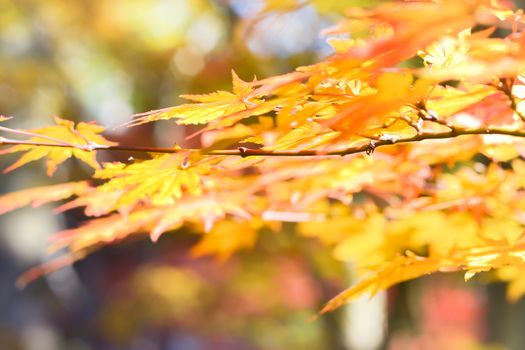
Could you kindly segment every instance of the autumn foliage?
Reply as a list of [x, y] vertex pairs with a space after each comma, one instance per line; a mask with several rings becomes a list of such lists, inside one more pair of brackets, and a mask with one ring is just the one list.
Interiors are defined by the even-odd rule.
[[[496, 276], [509, 282], [508, 295], [513, 301], [525, 293], [525, 218], [525, 101], [525, 41], [523, 11], [507, 1], [486, 0], [384, 1], [370, 8], [348, 8], [342, 23], [325, 31], [334, 53], [322, 61], [287, 74], [261, 79], [242, 79], [232, 71], [232, 91], [219, 91], [203, 95], [184, 95], [189, 103], [135, 115], [127, 127], [169, 119], [180, 126], [197, 125], [201, 127], [189, 137], [199, 140], [199, 149], [120, 145], [101, 136], [105, 128], [91, 123], [74, 123], [57, 117], [53, 126], [29, 130], [11, 129], [5, 116], [2, 120], [2, 154], [19, 153], [21, 157], [4, 171], [11, 171], [32, 161], [44, 159], [49, 176], [67, 159], [73, 156], [95, 169], [90, 180], [23, 190], [0, 197], [1, 214], [23, 206], [68, 200], [58, 205], [57, 212], [82, 207], [90, 220], [80, 227], [57, 233], [50, 247], [53, 251], [67, 247], [68, 253], [25, 274], [21, 283], [75, 261], [105, 245], [116, 243], [132, 235], [149, 234], [153, 241], [184, 226], [202, 234], [202, 240], [192, 249], [195, 257], [212, 254], [224, 260], [240, 249], [250, 249], [262, 232], [279, 231], [283, 223], [292, 222], [298, 235], [314, 238], [333, 248], [335, 259], [354, 262], [362, 280], [327, 303], [322, 312], [330, 311], [364, 293], [375, 293], [394, 284], [436, 272], [464, 271], [466, 280], [478, 273], [494, 270]], [[143, 155], [125, 162], [97, 163], [96, 152], [131, 151]], [[269, 1], [260, 15], [289, 10], [300, 3]]]

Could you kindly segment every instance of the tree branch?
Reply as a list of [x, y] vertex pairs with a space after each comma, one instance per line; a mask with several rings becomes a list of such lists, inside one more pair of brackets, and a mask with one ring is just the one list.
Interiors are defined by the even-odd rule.
[[13, 140], [5, 138], [0, 138], [0, 146], [17, 145], [27, 145], [49, 147], [76, 148], [87, 152], [100, 150], [111, 151], [123, 151], [145, 153], [160, 153], [173, 154], [180, 153], [199, 152], [204, 155], [210, 155], [239, 156], [243, 157], [256, 156], [341, 156], [359, 153], [369, 153], [379, 147], [388, 145], [409, 143], [433, 139], [448, 139], [466, 135], [505, 135], [525, 138], [525, 130], [513, 130], [509, 129], [492, 127], [478, 128], [461, 128], [455, 127], [454, 129], [441, 132], [422, 132], [413, 136], [396, 138], [390, 137], [386, 134], [379, 138], [362, 144], [343, 149], [330, 151], [322, 150], [279, 150], [253, 149], [242, 147], [235, 149], [209, 150], [195, 149], [185, 149], [139, 146], [121, 145], [108, 146], [95, 144], [81, 145], [75, 145], [63, 143], [41, 142], [18, 140]]
[[515, 78], [511, 79], [510, 78], [506, 78], [504, 79], [500, 79], [498, 83], [495, 86], [498, 90], [504, 93], [510, 102], [510, 107], [514, 112], [520, 119], [521, 121], [525, 122], [525, 115], [519, 111], [518, 110], [518, 102], [516, 98], [512, 93], [512, 86], [513, 88]]

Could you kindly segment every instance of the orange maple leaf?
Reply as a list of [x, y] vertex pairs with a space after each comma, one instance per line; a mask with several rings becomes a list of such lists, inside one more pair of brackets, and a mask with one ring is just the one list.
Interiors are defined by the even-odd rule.
[[375, 85], [377, 89], [377, 93], [372, 95], [351, 97], [348, 102], [341, 105], [340, 110], [334, 117], [326, 121], [324, 125], [328, 126], [335, 130], [342, 131], [343, 135], [356, 134], [364, 130], [364, 127], [375, 122], [380, 122], [382, 117], [406, 104], [417, 102], [427, 94], [430, 83], [424, 80], [418, 80], [413, 83], [413, 77], [410, 73], [404, 72], [399, 73], [383, 73], [377, 77]]
[[13, 192], [0, 196], [0, 215], [27, 205], [32, 205], [32, 207], [37, 207], [47, 203], [69, 198], [74, 195], [80, 195], [86, 193], [91, 188], [87, 181], [80, 181], [48, 186], [37, 187]]

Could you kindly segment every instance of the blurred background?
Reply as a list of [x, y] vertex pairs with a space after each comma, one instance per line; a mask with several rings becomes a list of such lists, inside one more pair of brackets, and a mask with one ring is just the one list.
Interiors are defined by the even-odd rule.
[[[51, 206], [17, 211], [0, 217], [0, 349], [49, 350], [70, 350], [331, 349], [521, 349], [525, 341], [525, 303], [506, 304], [503, 285], [464, 284], [460, 275], [433, 276], [401, 285], [370, 300], [361, 300], [315, 321], [310, 320], [323, 303], [352, 282], [351, 268], [334, 260], [326, 247], [286, 231], [264, 234], [253, 251], [242, 253], [221, 264], [209, 258], [191, 259], [187, 251], [198, 237], [190, 232], [166, 235], [155, 245], [145, 238], [105, 248], [74, 265], [42, 278], [22, 290], [15, 288], [15, 280], [26, 269], [49, 259], [46, 249], [49, 236], [64, 228], [77, 226], [84, 218], [80, 210], [54, 216]], [[329, 55], [332, 51], [318, 32], [336, 22], [347, 5], [370, 4], [374, 1], [273, 1], [286, 11], [255, 17], [264, 4], [257, 0], [0, 0], [0, 114], [17, 117], [8, 125], [19, 128], [34, 128], [49, 124], [54, 114], [72, 120], [94, 120], [111, 128], [109, 137], [126, 144], [171, 146], [175, 143], [191, 147], [184, 138], [188, 131], [166, 121], [133, 129], [113, 128], [129, 120], [130, 114], [180, 104], [179, 94], [208, 92], [219, 89], [230, 89], [232, 67], [244, 81], [284, 73]], [[72, 159], [50, 180], [36, 163], [2, 176], [0, 183], [1, 194], [23, 188], [85, 178], [90, 173]], [[104, 161], [129, 156], [125, 154], [104, 154]], [[0, 165], [3, 169], [15, 158], [3, 157]], [[305, 5], [294, 10], [294, 3]]]

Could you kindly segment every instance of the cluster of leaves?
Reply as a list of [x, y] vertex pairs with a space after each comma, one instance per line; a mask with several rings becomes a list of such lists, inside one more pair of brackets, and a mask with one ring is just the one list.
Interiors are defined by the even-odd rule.
[[[329, 302], [322, 312], [329, 311], [366, 292], [373, 293], [397, 283], [439, 271], [465, 271], [466, 280], [479, 272], [496, 269], [500, 278], [510, 281], [509, 295], [513, 300], [525, 293], [525, 237], [524, 144], [525, 130], [525, 41], [523, 11], [502, 0], [379, 2], [369, 9], [349, 8], [342, 23], [326, 31], [335, 53], [317, 64], [298, 68], [296, 72], [247, 82], [232, 73], [233, 92], [220, 91], [204, 95], [185, 95], [191, 103], [137, 115], [127, 126], [173, 119], [177, 124], [202, 126], [192, 137], [200, 139], [201, 149], [147, 148], [118, 145], [104, 139], [99, 126], [56, 119], [57, 125], [35, 130], [16, 130], [2, 126], [0, 130], [31, 137], [27, 140], [0, 139], [3, 145], [13, 145], [2, 153], [25, 152], [9, 170], [44, 157], [50, 176], [65, 159], [74, 156], [96, 169], [92, 181], [69, 183], [21, 191], [0, 197], [1, 213], [29, 204], [36, 205], [74, 197], [57, 209], [61, 211], [82, 207], [92, 219], [80, 227], [57, 233], [51, 248], [67, 248], [68, 254], [27, 274], [24, 281], [85, 256], [92, 251], [135, 234], [149, 233], [153, 240], [186, 224], [203, 236], [192, 252], [197, 256], [213, 254], [224, 260], [237, 250], [253, 246], [261, 230], [279, 230], [283, 222], [294, 222], [298, 233], [334, 247], [335, 258], [354, 262], [364, 279]], [[96, 150], [131, 150], [144, 152], [144, 159], [98, 164], [95, 160]], [[275, 5], [269, 2], [262, 13], [269, 14]], [[290, 8], [301, 4], [294, 1]]]

